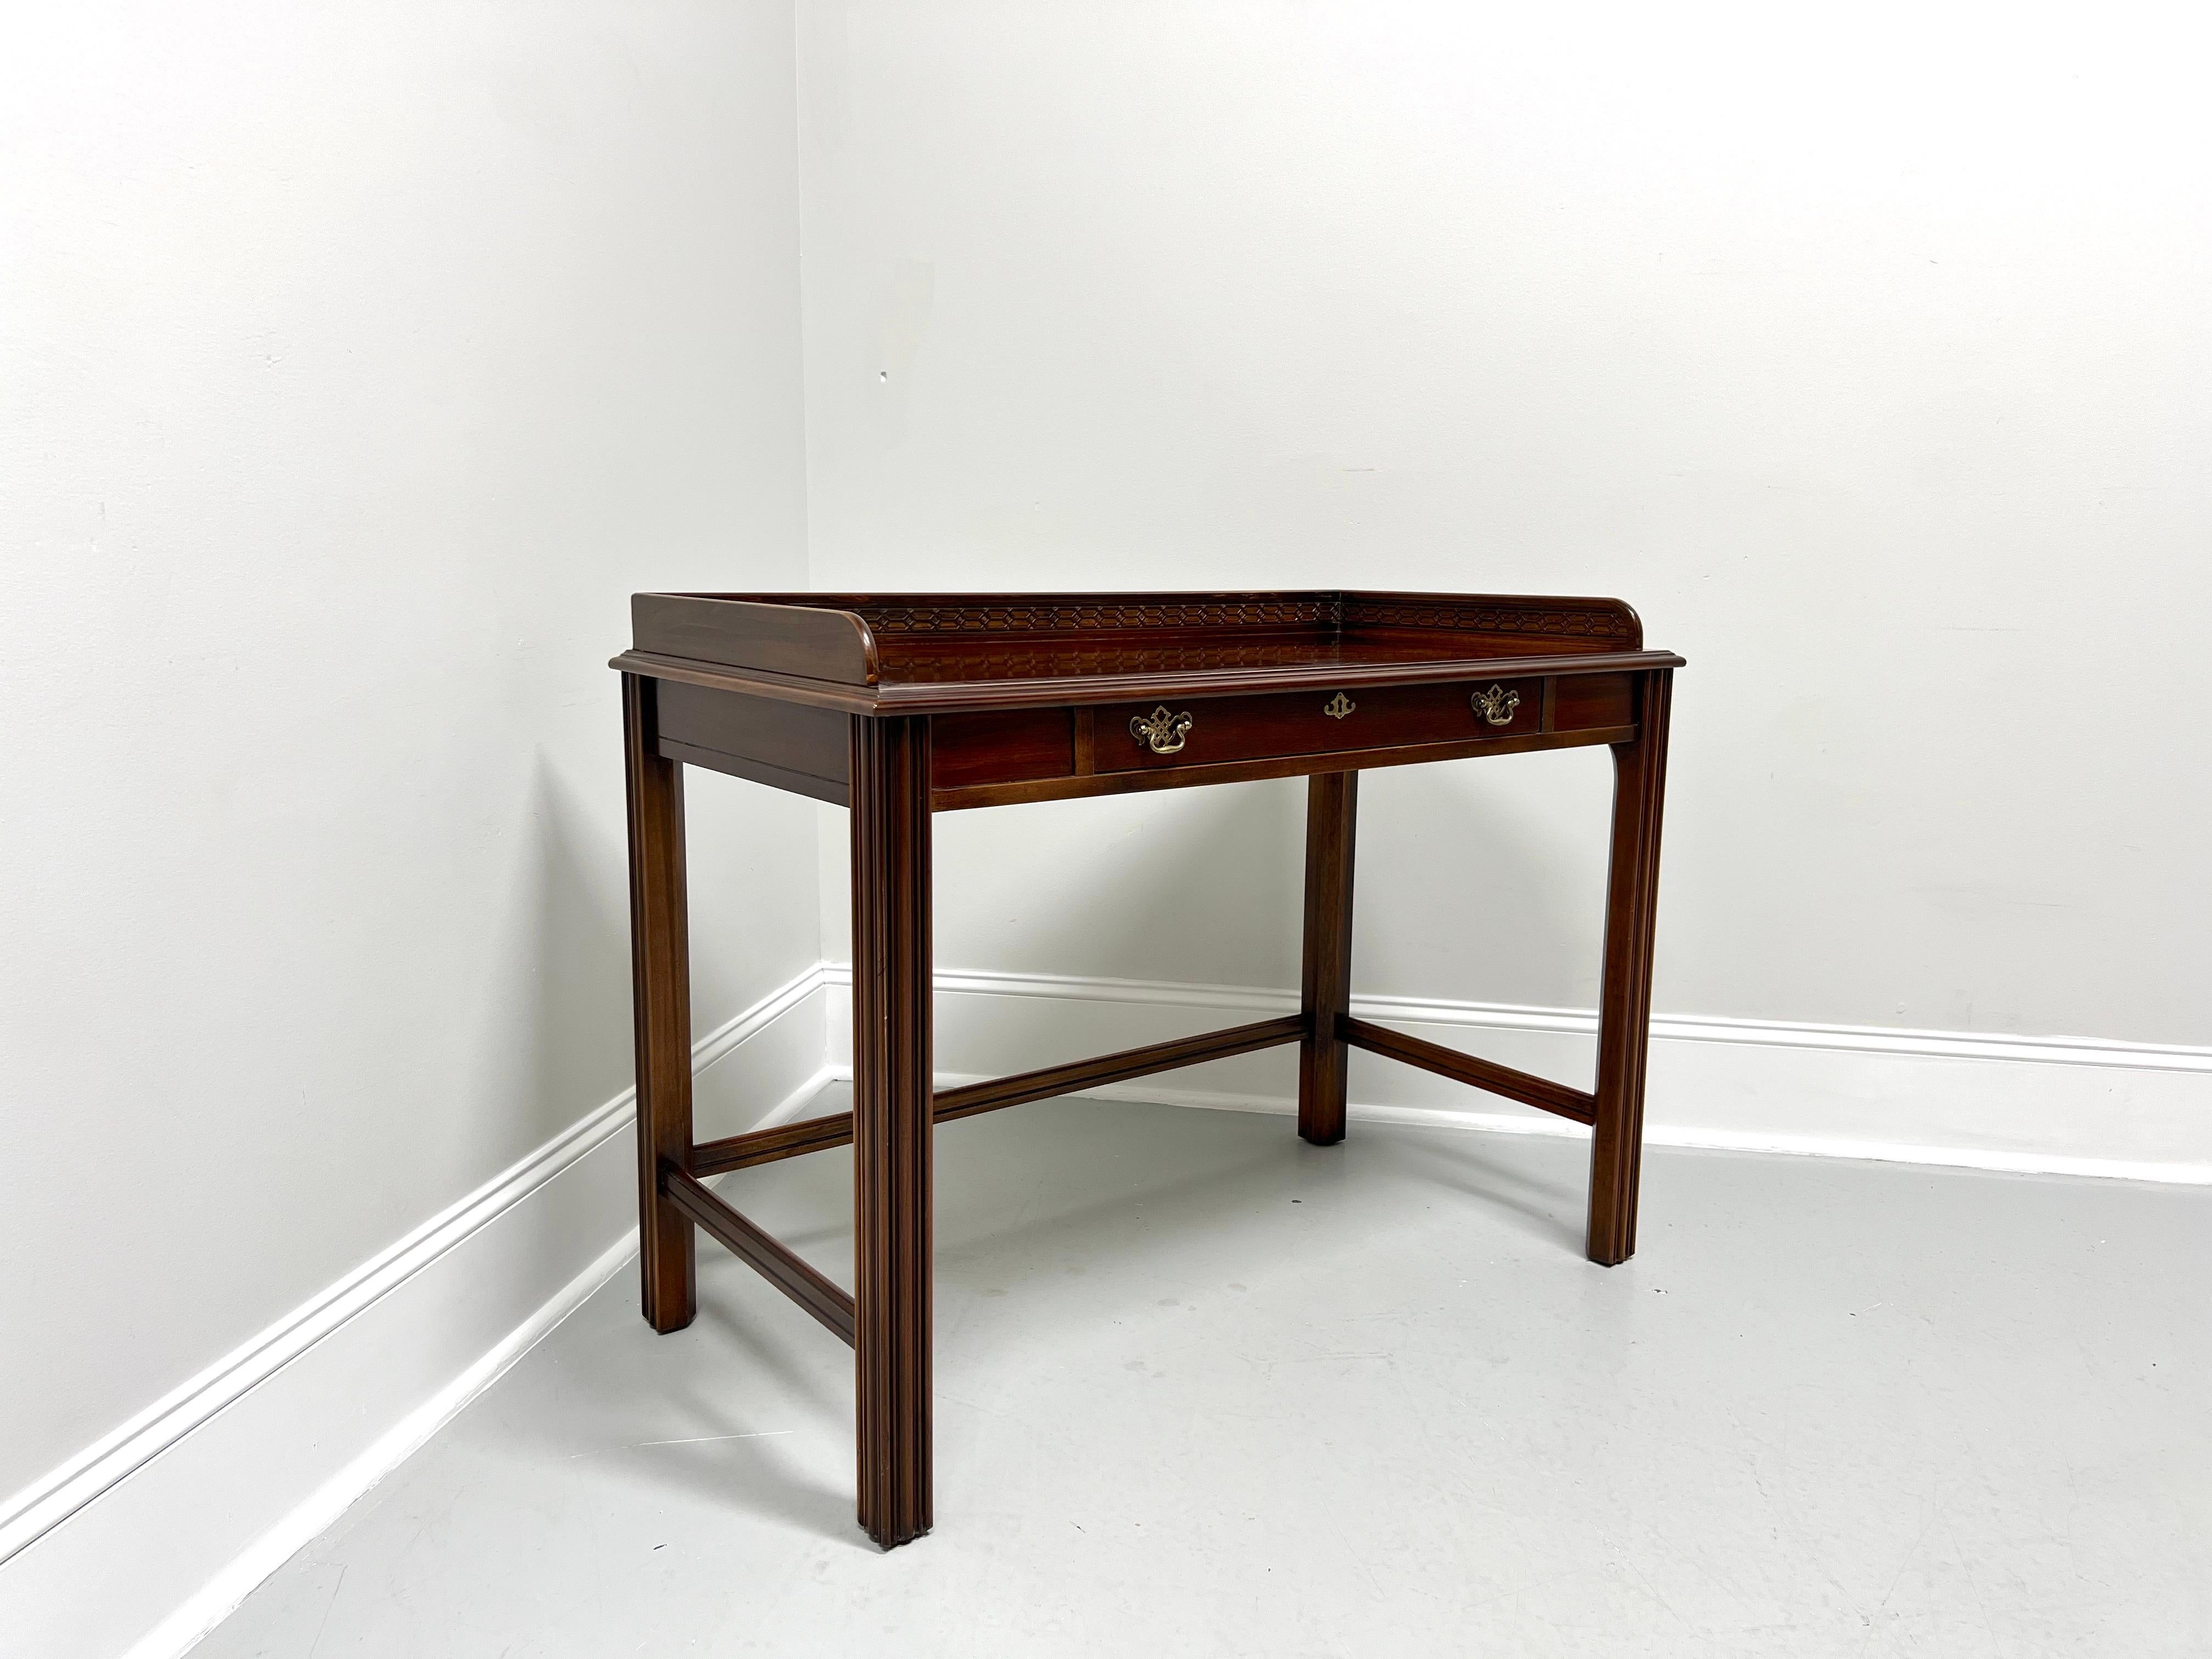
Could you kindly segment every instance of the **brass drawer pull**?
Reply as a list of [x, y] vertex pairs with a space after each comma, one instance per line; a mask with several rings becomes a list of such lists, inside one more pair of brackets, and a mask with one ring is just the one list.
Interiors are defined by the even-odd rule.
[[1188, 712], [1171, 714], [1165, 705], [1160, 705], [1148, 716], [1133, 716], [1129, 724], [1132, 736], [1157, 754], [1170, 754], [1180, 750], [1185, 746], [1186, 736], [1194, 725], [1193, 716]]
[[1502, 726], [1510, 724], [1521, 699], [1519, 690], [1507, 689], [1495, 684], [1487, 690], [1474, 693], [1470, 699], [1472, 708], [1491, 726]]
[[1356, 704], [1340, 690], [1323, 708], [1322, 712], [1330, 718], [1342, 720], [1354, 711]]

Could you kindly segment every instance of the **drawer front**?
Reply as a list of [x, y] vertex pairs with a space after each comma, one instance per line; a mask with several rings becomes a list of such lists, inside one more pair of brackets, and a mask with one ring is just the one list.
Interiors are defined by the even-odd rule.
[[1542, 730], [1542, 680], [1534, 678], [1107, 705], [1096, 710], [1095, 769], [1101, 773], [1162, 769], [1288, 756], [1522, 736]]

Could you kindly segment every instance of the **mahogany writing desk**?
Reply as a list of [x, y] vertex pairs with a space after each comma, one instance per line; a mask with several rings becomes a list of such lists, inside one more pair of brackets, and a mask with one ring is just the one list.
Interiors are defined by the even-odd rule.
[[[708, 1231], [857, 1350], [858, 1519], [887, 1548], [927, 1533], [932, 1522], [932, 1125], [1273, 1045], [1299, 1044], [1298, 1133], [1320, 1146], [1344, 1138], [1348, 1049], [1382, 1054], [1593, 1127], [1587, 1254], [1611, 1266], [1633, 1252], [1662, 803], [1674, 653], [1644, 650], [1638, 618], [1620, 600], [1349, 592], [951, 595], [636, 595], [633, 647], [612, 660], [623, 673], [637, 1063], [643, 1313], [664, 1334], [693, 1320], [695, 1227]], [[1300, 1012], [939, 1093], [932, 1054], [931, 815], [942, 810], [1295, 775], [1310, 777]], [[1592, 744], [1611, 746], [1616, 775], [1595, 1091], [1587, 1093], [1384, 1029], [1348, 1013], [1357, 775], [1367, 768]], [[693, 1141], [682, 766], [704, 767], [848, 806], [852, 856], [854, 1111], [702, 1143]], [[703, 1186], [702, 1177], [850, 1142], [855, 1147], [855, 1276], [850, 1296]]]

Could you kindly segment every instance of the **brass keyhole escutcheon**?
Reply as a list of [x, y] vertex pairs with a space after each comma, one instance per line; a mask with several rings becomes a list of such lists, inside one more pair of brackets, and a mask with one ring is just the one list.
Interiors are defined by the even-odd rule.
[[1354, 711], [1356, 704], [1340, 690], [1323, 708], [1322, 712], [1330, 718], [1342, 720]]
[[1170, 754], [1181, 750], [1185, 745], [1186, 737], [1194, 722], [1189, 712], [1172, 713], [1162, 704], [1148, 716], [1133, 716], [1129, 723], [1132, 736], [1158, 754]]
[[1510, 724], [1521, 699], [1519, 692], [1494, 684], [1490, 688], [1473, 694], [1470, 700], [1472, 708], [1491, 726], [1502, 726]]

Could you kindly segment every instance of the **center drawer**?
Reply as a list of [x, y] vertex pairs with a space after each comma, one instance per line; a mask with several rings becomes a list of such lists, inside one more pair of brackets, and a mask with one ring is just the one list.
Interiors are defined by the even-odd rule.
[[1467, 741], [1530, 734], [1542, 730], [1541, 678], [1332, 690], [1100, 706], [1095, 710], [1094, 769], [1101, 774], [1382, 747]]

